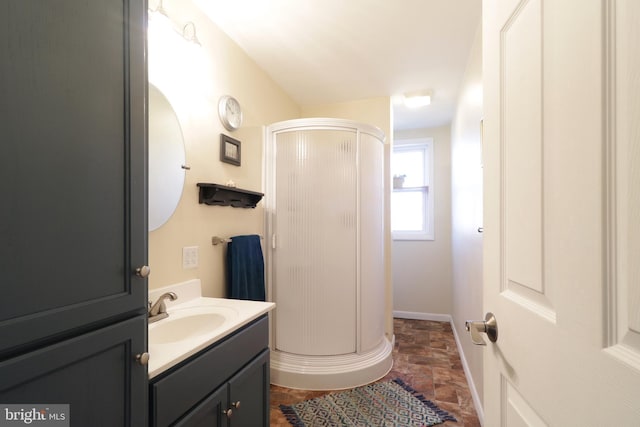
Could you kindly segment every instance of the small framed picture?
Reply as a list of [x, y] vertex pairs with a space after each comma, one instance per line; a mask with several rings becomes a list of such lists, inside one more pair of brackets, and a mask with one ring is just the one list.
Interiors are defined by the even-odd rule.
[[223, 134], [220, 134], [220, 161], [238, 166], [242, 165], [241, 164], [241, 143], [240, 141]]

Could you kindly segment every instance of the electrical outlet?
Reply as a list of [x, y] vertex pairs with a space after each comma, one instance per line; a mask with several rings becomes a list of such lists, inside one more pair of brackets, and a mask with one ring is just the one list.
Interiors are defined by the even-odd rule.
[[190, 269], [198, 267], [198, 246], [192, 246], [190, 247], [183, 247], [183, 254], [182, 258], [183, 264], [183, 269]]

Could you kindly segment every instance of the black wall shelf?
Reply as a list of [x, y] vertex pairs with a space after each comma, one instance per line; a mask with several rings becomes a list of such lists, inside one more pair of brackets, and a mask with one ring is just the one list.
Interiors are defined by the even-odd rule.
[[199, 190], [199, 203], [203, 204], [221, 206], [230, 206], [238, 208], [255, 208], [257, 204], [262, 198], [264, 194], [262, 193], [246, 190], [238, 188], [225, 186], [219, 184], [205, 183], [197, 183]]

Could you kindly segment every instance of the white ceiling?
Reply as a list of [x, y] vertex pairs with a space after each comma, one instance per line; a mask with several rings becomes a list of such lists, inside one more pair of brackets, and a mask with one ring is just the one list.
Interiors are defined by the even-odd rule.
[[384, 96], [393, 96], [426, 89], [432, 91], [432, 105], [418, 110], [409, 110], [401, 105], [394, 107], [395, 129], [425, 128], [449, 123], [453, 116], [459, 88], [472, 42], [480, 21], [481, 0], [196, 0], [196, 4], [251, 57], [300, 105], [332, 103]]

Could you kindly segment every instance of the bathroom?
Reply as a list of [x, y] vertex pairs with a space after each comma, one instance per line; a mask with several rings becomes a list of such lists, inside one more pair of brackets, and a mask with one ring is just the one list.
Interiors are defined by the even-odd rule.
[[[640, 170], [637, 165], [639, 55], [637, 47], [640, 4], [634, 0], [580, 0], [580, 6], [564, 0], [483, 0], [481, 32], [478, 0], [458, 0], [475, 6], [474, 21], [467, 23], [468, 49], [458, 63], [460, 86], [446, 121], [407, 131], [391, 96], [355, 96], [335, 102], [296, 103], [197, 7], [240, 3], [164, 0], [164, 7], [174, 23], [149, 39], [149, 80], [170, 100], [180, 122], [186, 156], [178, 167], [186, 177], [179, 203], [166, 224], [150, 232], [146, 225], [147, 178], [146, 123], [147, 76], [146, 35], [147, 1], [81, 2], [74, 0], [31, 2], [3, 1], [1, 96], [3, 139], [0, 149], [2, 207], [0, 211], [0, 269], [3, 294], [0, 302], [0, 414], [14, 419], [48, 412], [52, 419], [90, 425], [146, 425], [149, 420], [149, 361], [159, 358], [149, 354], [148, 332], [163, 328], [148, 324], [148, 299], [170, 284], [203, 284], [180, 293], [179, 303], [201, 292], [207, 297], [225, 296], [224, 245], [213, 245], [212, 237], [261, 234], [265, 250], [272, 244], [264, 219], [267, 199], [251, 210], [198, 204], [197, 182], [214, 182], [266, 193], [263, 144], [265, 125], [303, 117], [328, 116], [375, 125], [385, 134], [385, 194], [392, 194], [391, 151], [414, 139], [428, 139], [433, 149], [434, 171], [427, 188], [434, 203], [432, 240], [391, 240], [387, 217], [383, 260], [384, 306], [377, 309], [385, 340], [406, 339], [401, 320], [449, 328], [450, 342], [443, 344], [458, 356], [459, 383], [469, 383], [467, 403], [487, 425], [636, 425], [640, 415], [638, 401], [627, 397], [640, 395], [639, 287], [637, 257]], [[219, 356], [190, 380], [221, 375], [209, 397], [227, 400], [216, 414], [244, 416], [233, 390], [259, 390], [267, 396], [269, 319], [261, 314], [259, 320], [207, 349]], [[225, 93], [241, 101], [245, 122], [230, 135], [243, 147], [221, 162], [220, 133], [227, 133], [218, 120], [218, 99]], [[169, 392], [164, 411], [211, 401], [194, 395], [194, 381], [174, 387], [167, 382], [191, 361], [160, 377]], [[260, 365], [250, 363], [261, 382], [234, 386], [248, 359], [237, 357], [238, 343], [252, 348]], [[195, 319], [221, 320], [201, 306], [157, 325], [185, 325]], [[432, 28], [450, 25], [437, 14], [427, 14]], [[453, 50], [434, 36], [440, 56]], [[197, 329], [173, 327], [174, 338]], [[444, 334], [431, 331], [416, 334], [423, 339]], [[239, 12], [262, 17], [258, 8]], [[259, 400], [243, 400], [243, 410]], [[445, 376], [440, 386], [456, 382]], [[397, 11], [396, 3], [379, 3]], [[228, 304], [248, 301], [216, 299]]]
[[[423, 241], [386, 240], [384, 331], [387, 339], [393, 340], [393, 317], [450, 322], [478, 418], [487, 425], [637, 425], [639, 406], [625, 397], [640, 394], [638, 275], [624, 264], [638, 258], [637, 243], [637, 197], [625, 190], [638, 188], [637, 159], [626, 162], [624, 151], [637, 144], [639, 109], [633, 94], [638, 92], [639, 63], [637, 43], [640, 8], [635, 0], [569, 2], [548, 0], [484, 1], [480, 28], [480, 2], [469, 1], [477, 11], [476, 21], [468, 23], [470, 47], [459, 69], [463, 75], [450, 119], [423, 129], [400, 129], [390, 96], [299, 106], [189, 1], [172, 10], [170, 1], [165, 2], [171, 17], [180, 23], [195, 22], [205, 56], [175, 62], [179, 75], [167, 84], [167, 91], [176, 86], [174, 102], [185, 134], [188, 167], [183, 199], [169, 223], [149, 235], [149, 261], [155, 268], [151, 288], [199, 277], [208, 296], [224, 296], [223, 249], [210, 245], [210, 237], [252, 233], [266, 235], [263, 206], [240, 212], [197, 205], [195, 182], [229, 182], [253, 191], [262, 189], [262, 126], [299, 117], [337, 117], [376, 125], [386, 134], [385, 151], [387, 162], [394, 146], [416, 138], [434, 139], [435, 240]], [[233, 136], [243, 141], [243, 166], [239, 168], [217, 162], [216, 136], [224, 130], [215, 118], [217, 96], [231, 93], [241, 101], [246, 121]], [[501, 319], [505, 327], [500, 346], [475, 347], [465, 330], [465, 319], [482, 319], [489, 310], [498, 310], [507, 299], [517, 308]], [[181, 269], [181, 247], [198, 246], [201, 264], [196, 270]], [[583, 402], [604, 400], [615, 422]], [[506, 154], [501, 165], [517, 165], [495, 180], [502, 149]], [[515, 252], [523, 257], [511, 265], [507, 261]], [[625, 274], [636, 274], [634, 282], [624, 283]], [[516, 109], [501, 109], [497, 106], [502, 100]], [[205, 88], [188, 86], [206, 80]], [[154, 59], [150, 50], [150, 79]], [[434, 50], [445, 56], [446, 47]], [[529, 322], [532, 311], [538, 321]]]
[[[478, 100], [480, 46], [477, 39], [470, 53], [465, 92], [460, 94], [460, 106], [453, 125], [445, 120], [428, 129], [393, 130], [393, 102], [390, 96], [319, 105], [299, 106], [202, 12], [197, 2], [176, 2], [165, 0], [163, 6], [178, 27], [192, 21], [195, 25], [200, 46], [185, 42], [174, 34], [169, 42], [149, 38], [149, 80], [165, 94], [175, 109], [184, 135], [187, 169], [183, 193], [174, 213], [164, 225], [149, 233], [149, 262], [154, 271], [149, 280], [150, 290], [196, 278], [200, 278], [205, 296], [225, 296], [224, 247], [211, 245], [211, 236], [226, 237], [241, 234], [265, 234], [264, 201], [254, 209], [231, 209], [198, 204], [198, 182], [225, 183], [231, 181], [240, 188], [263, 192], [263, 126], [280, 121], [303, 117], [338, 117], [375, 125], [386, 134], [385, 152], [388, 159], [393, 141], [424, 137], [435, 139], [435, 231], [436, 239], [431, 241], [386, 241], [386, 308], [380, 315], [385, 317], [385, 334], [389, 340], [393, 339], [393, 316], [450, 322], [454, 316], [458, 337], [466, 338], [464, 319], [481, 317], [481, 235], [476, 231], [481, 225], [481, 170], [479, 156], [479, 125], [482, 104]], [[244, 118], [242, 126], [230, 134], [217, 119], [217, 100], [222, 94], [231, 94], [241, 102]], [[238, 167], [219, 161], [218, 136], [222, 132], [242, 141], [242, 166]], [[482, 392], [480, 352], [465, 339], [459, 339], [465, 350], [477, 405]], [[183, 247], [197, 247], [199, 264], [196, 268], [183, 268]], [[454, 201], [451, 196], [452, 170], [457, 171], [453, 183], [464, 189]], [[472, 38], [480, 39], [476, 31], [471, 31]], [[169, 46], [178, 44], [173, 54]], [[452, 218], [452, 202], [457, 215]], [[452, 168], [452, 155], [458, 161]], [[468, 233], [470, 223], [474, 233]], [[451, 255], [455, 248], [457, 258]]]
[[[10, 34], [1, 52], [13, 66], [4, 85], [3, 109], [6, 113], [10, 139], [22, 142], [2, 145], [2, 170], [13, 178], [2, 180], [6, 203], [1, 215], [7, 244], [3, 245], [2, 271], [12, 290], [2, 301], [0, 325], [4, 339], [1, 348], [2, 398], [26, 402], [37, 397], [39, 402], [68, 401], [79, 420], [95, 419], [99, 392], [113, 409], [105, 423], [142, 425], [146, 416], [147, 365], [161, 358], [155, 349], [147, 348], [147, 285], [150, 299], [157, 300], [158, 289], [198, 279], [205, 297], [225, 297], [224, 245], [212, 245], [212, 236], [262, 235], [265, 249], [269, 246], [264, 201], [252, 210], [198, 204], [198, 183], [220, 183], [265, 193], [263, 134], [265, 125], [303, 117], [330, 117], [361, 122], [378, 128], [387, 138], [375, 148], [384, 154], [384, 174], [378, 174], [380, 187], [390, 193], [389, 155], [395, 138], [433, 137], [436, 147], [436, 240], [421, 242], [391, 242], [389, 227], [389, 200], [385, 200], [384, 244], [378, 246], [383, 255], [376, 266], [382, 292], [375, 308], [376, 333], [389, 345], [394, 339], [393, 315], [449, 321], [452, 312], [450, 260], [449, 170], [452, 132], [447, 124], [421, 134], [394, 134], [392, 98], [385, 96], [303, 106], [292, 99], [192, 2], [163, 1], [172, 23], [158, 22], [158, 15], [149, 17], [148, 56], [143, 55], [146, 2], [131, 2], [127, 11], [121, 3], [83, 4], [81, 9], [71, 0], [56, 4], [19, 3], [6, 10], [11, 22]], [[170, 101], [180, 125], [186, 157], [179, 167], [185, 178], [178, 204], [166, 222], [149, 233], [144, 222], [146, 195], [145, 99], [148, 64], [149, 98], [158, 90]], [[392, 251], [410, 265], [424, 264], [411, 259], [422, 248], [437, 246], [444, 275], [428, 284], [436, 291], [394, 288]], [[242, 102], [243, 126], [232, 132], [226, 131], [218, 119], [218, 99], [227, 93]], [[238, 165], [220, 161], [220, 133], [228, 133], [242, 144]], [[38, 269], [25, 262], [34, 250], [38, 251]], [[424, 306], [401, 303], [405, 294], [411, 301], [424, 300]], [[119, 25], [131, 19], [129, 39]], [[79, 40], [70, 28], [88, 34]], [[109, 379], [126, 377], [128, 382], [118, 383]], [[42, 45], [50, 37], [60, 43]], [[29, 23], [39, 20], [44, 24], [34, 27]], [[117, 399], [128, 388], [127, 399]], [[186, 298], [179, 292], [178, 304]], [[184, 29], [183, 38], [175, 29]], [[91, 384], [103, 383], [98, 390]]]

